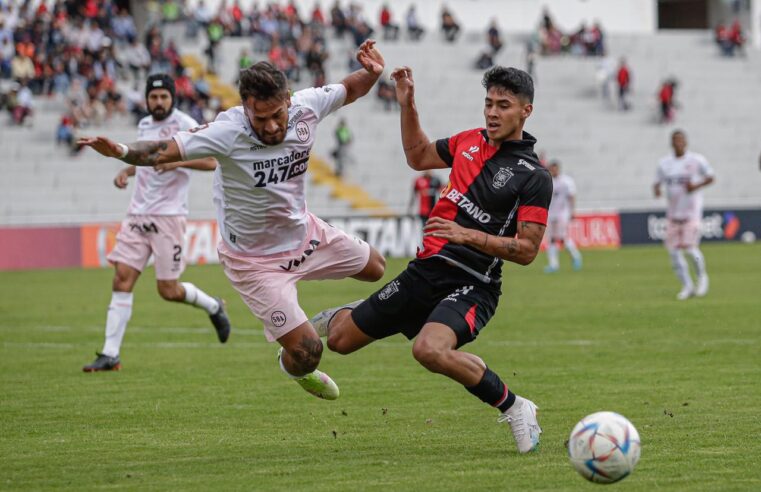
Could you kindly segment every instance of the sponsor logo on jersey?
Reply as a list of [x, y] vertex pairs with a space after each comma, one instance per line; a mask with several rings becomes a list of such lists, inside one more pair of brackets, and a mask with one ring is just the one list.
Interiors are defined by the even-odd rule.
[[255, 151], [260, 150], [266, 148], [266, 146], [262, 144], [255, 144], [250, 147], [250, 151]]
[[444, 299], [441, 301], [448, 301], [457, 302], [457, 298], [461, 295], [466, 295], [475, 288], [471, 285], [469, 286], [465, 286], [457, 289], [451, 293]]
[[388, 284], [382, 289], [378, 295], [378, 298], [382, 301], [389, 299], [393, 295], [399, 291], [399, 280], [394, 280]]
[[323, 89], [324, 92], [327, 93], [331, 92], [333, 89], [329, 86], [324, 86]]
[[290, 116], [288, 121], [287, 128], [289, 130], [292, 128], [295, 122], [299, 122], [300, 118], [304, 115], [304, 110], [300, 109], [293, 114], [295, 115]]
[[254, 170], [260, 170], [287, 165], [298, 160], [308, 158], [309, 156], [310, 148], [303, 151], [294, 151], [287, 155], [253, 162], [252, 165]]
[[468, 152], [472, 154], [473, 153], [478, 152], [479, 148], [478, 146], [471, 146], [468, 150]]
[[507, 183], [514, 175], [514, 174], [510, 169], [501, 167], [493, 179], [493, 188], [498, 189], [504, 187]]
[[462, 151], [461, 155], [471, 162], [475, 160], [474, 159], [468, 152], [464, 151]]
[[519, 159], [517, 165], [526, 167], [527, 168], [532, 171], [536, 170], [535, 169], [535, 166], [532, 165], [523, 159]]
[[271, 316], [271, 318], [272, 324], [276, 327], [281, 327], [286, 323], [287, 319], [286, 314], [281, 311], [274, 311]]
[[308, 247], [298, 259], [293, 259], [289, 261], [286, 265], [280, 265], [280, 268], [286, 271], [290, 271], [297, 268], [305, 262], [308, 257], [312, 255], [319, 245], [320, 241], [312, 239], [314, 240], [310, 240]]
[[304, 142], [308, 140], [310, 136], [310, 132], [309, 127], [305, 121], [299, 121], [296, 125], [295, 131], [297, 137], [299, 141]]
[[446, 198], [455, 203], [458, 207], [466, 212], [477, 221], [483, 223], [488, 223], [491, 219], [491, 215], [481, 209], [467, 197], [456, 189], [453, 188], [447, 193]]
[[149, 223], [129, 223], [129, 227], [131, 232], [145, 233], [159, 233], [158, 229], [154, 221]]

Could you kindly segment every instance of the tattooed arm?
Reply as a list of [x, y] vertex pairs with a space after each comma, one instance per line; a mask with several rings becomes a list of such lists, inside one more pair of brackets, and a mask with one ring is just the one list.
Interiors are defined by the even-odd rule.
[[534, 260], [538, 252], [546, 227], [539, 223], [523, 221], [518, 222], [518, 234], [513, 238], [490, 235], [483, 231], [465, 228], [452, 221], [433, 216], [426, 224], [424, 230], [425, 235], [444, 238], [454, 243], [467, 245], [493, 256], [522, 265], [528, 265]]
[[111, 157], [119, 159], [126, 163], [138, 166], [154, 166], [160, 164], [179, 161], [183, 160], [178, 145], [174, 139], [158, 141], [140, 141], [126, 145], [127, 153], [123, 156], [123, 144], [116, 143], [105, 137], [84, 137], [77, 141], [77, 145], [89, 146], [101, 154], [107, 157]]

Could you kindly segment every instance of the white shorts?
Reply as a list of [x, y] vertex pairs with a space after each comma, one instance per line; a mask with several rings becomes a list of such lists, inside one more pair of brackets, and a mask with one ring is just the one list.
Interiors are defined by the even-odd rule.
[[670, 250], [682, 248], [691, 248], [699, 246], [701, 237], [700, 230], [700, 220], [677, 220], [669, 219], [667, 225], [665, 245]]
[[113, 263], [122, 263], [142, 272], [153, 253], [157, 280], [177, 280], [185, 269], [183, 250], [184, 238], [186, 227], [186, 216], [129, 215], [123, 221], [119, 232], [116, 237], [116, 247], [106, 258]]
[[568, 234], [568, 228], [570, 220], [564, 217], [558, 218], [549, 218], [546, 231], [546, 235], [549, 239], [554, 241], [559, 240], [565, 240]]
[[355, 275], [364, 269], [370, 257], [370, 248], [369, 244], [334, 227], [309, 213], [308, 233], [301, 247], [289, 252], [263, 256], [245, 256], [233, 251], [222, 242], [218, 249], [220, 261], [229, 280], [252, 312], [264, 325], [265, 336], [271, 343], [305, 322], [309, 319], [298, 304], [296, 283], [301, 280], [341, 279]]

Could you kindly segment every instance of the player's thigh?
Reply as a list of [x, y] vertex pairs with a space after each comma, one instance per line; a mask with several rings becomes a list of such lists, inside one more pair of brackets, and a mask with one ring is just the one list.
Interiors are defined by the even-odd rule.
[[679, 249], [684, 247], [684, 237], [685, 227], [684, 229], [685, 222], [670, 220], [667, 223], [665, 245], [668, 250], [672, 250]]
[[694, 221], [689, 221], [686, 223], [684, 225], [682, 236], [682, 241], [685, 248], [695, 248], [699, 247], [701, 240], [700, 221], [696, 220]]
[[122, 223], [119, 231], [116, 237], [116, 244], [113, 250], [108, 254], [107, 259], [114, 264], [124, 264], [141, 273], [150, 258], [151, 252], [150, 240], [143, 232], [143, 223], [133, 217], [128, 217]]
[[376, 340], [388, 337], [400, 333], [411, 339], [415, 337], [422, 327], [426, 318], [435, 304], [431, 284], [409, 267], [363, 302], [352, 311], [351, 316], [354, 325], [369, 338]]
[[449, 294], [442, 299], [427, 318], [426, 323], [438, 323], [448, 326], [455, 334], [457, 341], [456, 347], [472, 342], [493, 316], [496, 311], [500, 294], [499, 289], [475, 281], [453, 288]]
[[313, 280], [340, 279], [358, 275], [366, 268], [371, 257], [371, 246], [363, 240], [332, 226], [315, 216], [310, 215], [310, 234], [317, 239], [313, 240], [300, 258], [296, 259], [299, 263], [298, 267], [303, 280]]
[[186, 218], [182, 216], [161, 216], [154, 219], [157, 230], [151, 237], [151, 246], [154, 256], [154, 263], [157, 280], [178, 280], [185, 268], [185, 263], [183, 247], [186, 228]]
[[268, 341], [273, 342], [301, 325], [309, 319], [299, 305], [296, 283], [300, 278], [297, 274], [283, 270], [275, 271], [270, 262], [252, 257], [239, 257], [227, 254], [220, 248], [219, 255], [225, 274], [250, 310], [264, 325], [265, 336]]

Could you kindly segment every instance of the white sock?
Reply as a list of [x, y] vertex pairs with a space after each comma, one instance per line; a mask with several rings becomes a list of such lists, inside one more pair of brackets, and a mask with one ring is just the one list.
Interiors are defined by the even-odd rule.
[[112, 298], [108, 310], [106, 327], [105, 332], [105, 342], [102, 350], [102, 354], [112, 357], [119, 355], [121, 343], [125, 333], [127, 325], [131, 317], [133, 301], [133, 294], [126, 292], [112, 292]]
[[555, 269], [559, 268], [558, 248], [555, 241], [550, 241], [547, 251], [548, 259], [549, 264], [550, 268]]
[[691, 259], [697, 275], [699, 279], [700, 278], [706, 275], [705, 261], [702, 252], [696, 247], [687, 250], [688, 255]]
[[185, 298], [184, 302], [202, 308], [209, 314], [213, 314], [217, 313], [220, 307], [216, 299], [215, 299], [204, 292], [191, 283], [185, 282], [181, 283], [185, 291]]
[[569, 238], [565, 240], [565, 246], [574, 261], [581, 261], [581, 255], [573, 240]]
[[678, 249], [669, 251], [674, 271], [684, 287], [686, 288], [693, 289], [693, 282], [689, 272], [689, 268], [681, 250]]

